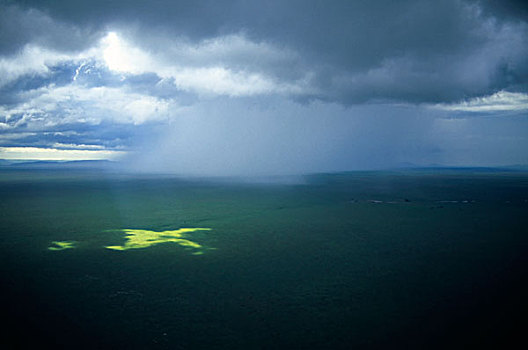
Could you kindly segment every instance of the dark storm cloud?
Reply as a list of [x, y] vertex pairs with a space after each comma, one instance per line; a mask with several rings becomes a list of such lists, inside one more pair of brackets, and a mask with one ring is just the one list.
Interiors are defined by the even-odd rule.
[[[230, 67], [260, 71], [279, 80], [295, 80], [310, 72], [311, 93], [305, 92], [305, 97], [351, 104], [372, 100], [391, 100], [413, 102], [449, 102], [477, 96], [488, 95], [501, 90], [526, 91], [528, 78], [528, 31], [526, 22], [518, 20], [523, 18], [520, 2], [476, 1], [447, 0], [443, 1], [414, 0], [392, 1], [221, 1], [22, 1], [24, 8], [36, 8], [67, 26], [74, 26], [90, 33], [108, 27], [127, 29], [135, 28], [132, 32], [134, 42], [161, 56], [169, 43], [158, 38], [184, 38], [192, 43], [224, 35], [242, 33], [251, 41], [268, 43], [280, 49], [286, 48], [296, 53], [298, 58], [277, 64], [267, 64], [254, 59], [234, 58], [225, 64]], [[61, 43], [60, 36], [54, 36], [56, 46]], [[515, 12], [517, 20], [512, 20]]]
[[528, 20], [528, 3], [524, 0], [482, 0], [478, 2], [483, 8], [487, 13], [497, 16], [504, 17], [510, 19], [524, 20], [524, 21]]
[[101, 36], [97, 26], [79, 26], [74, 23], [64, 21], [60, 21], [51, 17], [44, 12], [34, 8], [21, 8], [11, 1], [0, 1], [0, 55], [8, 56], [16, 53], [27, 44], [33, 44], [42, 46], [50, 49], [68, 52], [80, 50], [90, 46]]

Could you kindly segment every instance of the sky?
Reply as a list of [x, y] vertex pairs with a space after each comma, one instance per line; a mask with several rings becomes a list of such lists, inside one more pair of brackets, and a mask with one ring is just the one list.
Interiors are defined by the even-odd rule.
[[197, 175], [275, 175], [391, 168], [410, 166], [503, 166], [528, 164], [528, 6], [521, 1], [477, 0], [442, 0], [259, 1], [253, 0], [200, 1], [0, 0], [0, 159], [82, 160], [87, 158], [116, 160], [131, 170]]

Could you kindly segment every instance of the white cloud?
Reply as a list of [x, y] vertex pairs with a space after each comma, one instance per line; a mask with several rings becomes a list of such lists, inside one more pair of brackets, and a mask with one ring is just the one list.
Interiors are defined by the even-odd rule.
[[44, 126], [81, 122], [92, 124], [97, 124], [104, 120], [110, 120], [114, 122], [140, 124], [150, 121], [165, 119], [178, 112], [179, 108], [172, 100], [164, 100], [152, 96], [129, 91], [125, 88], [103, 87], [86, 87], [78, 85], [71, 85], [60, 87], [50, 86], [28, 93], [29, 97], [26, 101], [10, 108], [4, 108], [3, 112], [8, 122], [15, 115], [22, 115], [21, 119], [17, 120], [12, 126], [16, 127], [26, 122], [34, 126]]
[[528, 110], [528, 94], [522, 93], [514, 93], [505, 91], [501, 91], [492, 95], [474, 98], [469, 100], [454, 104], [438, 104], [434, 106], [435, 108], [452, 111], [473, 112], [490, 112], [513, 111], [524, 111]]
[[243, 72], [233, 72], [228, 69], [221, 67], [211, 67], [209, 68], [185, 68], [180, 70], [172, 68], [167, 69], [165, 73], [168, 77], [172, 77], [176, 85], [185, 90], [194, 90], [198, 92], [234, 96], [252, 95], [262, 93], [270, 93], [277, 89], [274, 83], [260, 74]]
[[90, 150], [104, 150], [104, 146], [100, 145], [84, 144], [66, 144], [57, 142], [51, 146], [55, 149], [69, 149]]
[[[163, 78], [172, 80], [177, 87], [183, 90], [206, 94], [234, 96], [242, 96], [273, 93], [300, 93], [307, 89], [306, 78], [292, 84], [278, 81], [257, 70], [255, 62], [264, 61], [274, 62], [291, 59], [293, 54], [289, 52], [283, 52], [269, 45], [254, 43], [239, 35], [231, 35], [203, 41], [195, 45], [176, 40], [164, 42], [167, 53], [150, 53], [135, 46], [121, 37], [116, 32], [110, 32], [101, 42], [102, 57], [107, 67], [116, 72], [133, 74], [154, 73]], [[235, 65], [245, 66], [242, 68], [232, 67]]]
[[51, 64], [55, 64], [61, 60], [72, 59], [73, 57], [32, 45], [27, 45], [20, 53], [13, 57], [9, 58], [0, 58], [0, 87], [12, 81], [25, 74], [36, 74], [43, 75], [49, 72], [48, 66]]

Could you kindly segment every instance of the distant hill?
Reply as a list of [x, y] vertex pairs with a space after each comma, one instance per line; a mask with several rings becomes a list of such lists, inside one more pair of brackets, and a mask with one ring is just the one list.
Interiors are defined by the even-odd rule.
[[528, 171], [528, 165], [514, 165], [491, 167], [477, 167], [473, 166], [469, 167], [459, 166], [441, 166], [436, 164], [429, 166], [411, 166], [397, 167], [389, 170], [404, 171], [412, 171], [443, 172], [447, 171], [466, 172], [524, 172]]
[[[0, 159], [0, 169], [27, 170], [62, 170], [71, 171], [76, 170], [91, 171], [106, 171], [130, 173], [132, 172], [121, 162], [106, 160], [90, 160], [68, 161], [38, 160], [22, 160]], [[494, 167], [466, 167], [433, 165], [421, 166], [410, 163], [403, 163], [396, 167], [365, 170], [363, 171], [386, 172], [424, 172], [428, 173], [445, 172], [477, 173], [520, 172], [528, 172], [528, 165], [514, 165]], [[353, 172], [362, 171], [358, 169], [344, 172]], [[141, 173], [147, 174], [150, 172], [146, 171]], [[180, 174], [171, 174], [174, 175], [182, 175]]]

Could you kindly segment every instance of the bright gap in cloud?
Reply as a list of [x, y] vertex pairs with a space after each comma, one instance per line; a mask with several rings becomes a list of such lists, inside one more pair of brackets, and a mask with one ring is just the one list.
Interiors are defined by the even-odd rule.
[[93, 160], [116, 160], [125, 155], [127, 153], [123, 151], [97, 150], [70, 150], [49, 148], [27, 147], [0, 147], [0, 159], [19, 160], [43, 160], [66, 161]]
[[138, 74], [151, 70], [153, 65], [149, 56], [141, 50], [132, 46], [123, 40], [114, 32], [110, 32], [101, 40], [102, 51], [102, 55], [105, 63], [109, 69], [118, 72]]

